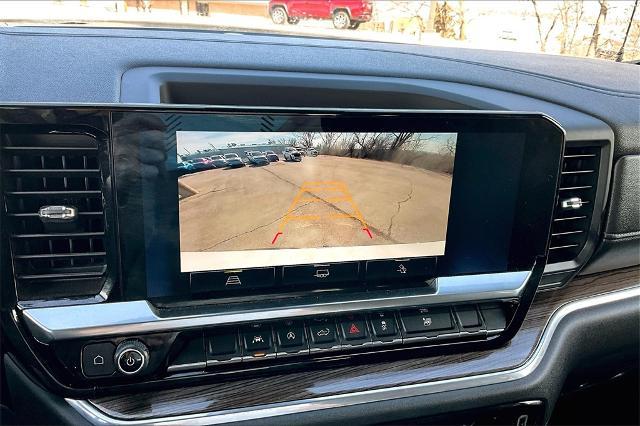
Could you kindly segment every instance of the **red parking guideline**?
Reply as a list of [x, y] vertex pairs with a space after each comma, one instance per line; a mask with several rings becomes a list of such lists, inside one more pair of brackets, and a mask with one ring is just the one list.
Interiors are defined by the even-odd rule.
[[274, 237], [271, 243], [272, 245], [275, 244], [276, 241], [279, 236], [283, 234], [282, 232], [277, 232]]

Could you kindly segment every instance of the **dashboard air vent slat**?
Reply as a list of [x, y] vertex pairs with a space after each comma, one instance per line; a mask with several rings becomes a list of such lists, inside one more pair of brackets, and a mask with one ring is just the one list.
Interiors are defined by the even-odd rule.
[[575, 259], [586, 243], [593, 213], [593, 205], [596, 195], [600, 157], [600, 148], [596, 146], [588, 146], [567, 142], [564, 155], [553, 224], [548, 263], [555, 263], [569, 261]]
[[[59, 131], [18, 126], [14, 127], [6, 126], [1, 136], [4, 205], [18, 299], [24, 301], [93, 296], [99, 293], [106, 280], [107, 264], [105, 238], [105, 220], [103, 208], [102, 171], [100, 166], [98, 144], [96, 138], [81, 131]], [[63, 206], [73, 211], [72, 217], [60, 218], [43, 214], [41, 210], [51, 206]]]

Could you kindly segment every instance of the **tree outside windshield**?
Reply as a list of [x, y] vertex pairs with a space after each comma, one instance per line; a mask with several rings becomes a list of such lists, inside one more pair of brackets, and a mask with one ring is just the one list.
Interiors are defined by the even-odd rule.
[[76, 1], [40, 1], [36, 2], [0, 1], [0, 22], [10, 25], [75, 25], [192, 28], [206, 30], [272, 33], [437, 46], [472, 48], [568, 55], [619, 61], [640, 61], [640, 25], [638, 1], [592, 0], [555, 1], [535, 0], [509, 1], [462, 1], [301, 0], [166, 0]]

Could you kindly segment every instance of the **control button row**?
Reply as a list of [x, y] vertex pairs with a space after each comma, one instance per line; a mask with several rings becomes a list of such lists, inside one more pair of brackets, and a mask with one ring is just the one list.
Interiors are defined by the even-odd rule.
[[463, 338], [469, 335], [486, 336], [490, 332], [504, 329], [506, 325], [506, 316], [502, 305], [470, 305], [447, 307], [419, 307], [405, 310], [346, 315], [338, 317], [324, 317], [301, 320], [285, 320], [234, 327], [224, 327], [207, 330], [185, 346], [191, 350], [188, 357], [181, 353], [171, 364], [169, 372], [193, 369], [222, 364], [301, 355], [375, 345], [408, 343], [418, 341]]
[[[277, 276], [281, 277], [280, 281], [283, 286], [299, 285], [320, 286], [328, 284], [357, 282], [360, 278], [361, 262], [347, 262], [286, 266], [281, 268], [271, 267], [217, 271], [191, 273], [190, 278], [191, 292], [195, 294], [202, 293], [228, 291], [274, 287], [277, 281]], [[432, 277], [435, 273], [436, 262], [435, 258], [410, 258], [393, 260], [373, 260], [364, 262], [364, 280], [370, 283], [377, 284], [387, 281], [396, 282], [410, 280], [422, 277]]]

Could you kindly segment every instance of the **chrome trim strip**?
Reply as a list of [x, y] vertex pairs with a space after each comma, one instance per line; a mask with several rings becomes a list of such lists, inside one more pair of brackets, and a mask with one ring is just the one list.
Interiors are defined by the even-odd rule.
[[44, 344], [60, 340], [99, 336], [128, 335], [181, 330], [199, 327], [300, 317], [368, 310], [398, 308], [409, 306], [469, 302], [519, 298], [530, 277], [530, 271], [436, 278], [434, 283], [425, 287], [390, 291], [374, 291], [357, 295], [321, 294], [295, 300], [294, 304], [290, 301], [268, 301], [258, 304], [252, 304], [250, 310], [227, 305], [211, 307], [217, 311], [187, 316], [162, 317], [154, 306], [147, 301], [138, 301], [24, 309], [23, 316], [26, 324], [35, 339]]
[[171, 365], [167, 367], [167, 373], [174, 373], [184, 371], [203, 369], [206, 368], [206, 362], [202, 361], [204, 362], [198, 362], [186, 364], [177, 364]]
[[636, 297], [640, 297], [640, 285], [631, 288], [582, 299], [562, 306], [555, 311], [545, 329], [536, 348], [524, 364], [512, 370], [463, 377], [418, 384], [329, 396], [272, 405], [168, 417], [162, 417], [139, 420], [129, 420], [111, 417], [100, 410], [89, 401], [69, 399], [65, 400], [86, 419], [92, 423], [104, 425], [140, 425], [149, 424], [178, 425], [187, 423], [194, 425], [217, 424], [251, 420], [355, 405], [437, 393], [518, 380], [532, 374], [541, 363], [556, 330], [565, 317], [574, 312], [596, 306]]

